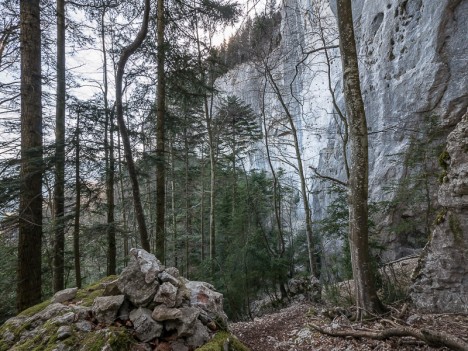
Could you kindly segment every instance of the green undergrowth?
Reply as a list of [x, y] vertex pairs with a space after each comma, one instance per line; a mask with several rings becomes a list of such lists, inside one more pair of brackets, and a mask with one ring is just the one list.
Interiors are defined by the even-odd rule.
[[[236, 337], [229, 333], [225, 331], [218, 331], [215, 335], [210, 342], [209, 342], [196, 350], [201, 351], [222, 351], [226, 350], [233, 351], [251, 351], [247, 347], [240, 342]], [[226, 349], [225, 345], [228, 345]]]

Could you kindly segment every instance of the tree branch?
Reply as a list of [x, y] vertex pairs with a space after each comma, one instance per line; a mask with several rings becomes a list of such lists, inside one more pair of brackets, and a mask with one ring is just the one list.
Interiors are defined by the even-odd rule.
[[314, 167], [310, 166], [308, 167], [313, 171], [316, 176], [322, 179], [328, 180], [338, 184], [344, 187], [348, 187], [349, 186], [347, 182], [344, 182], [338, 179], [328, 176], [323, 175], [317, 171], [318, 170]]
[[437, 347], [444, 346], [456, 351], [468, 351], [468, 343], [458, 337], [442, 332], [434, 331], [426, 329], [420, 329], [402, 326], [390, 328], [380, 331], [375, 331], [350, 329], [336, 330], [329, 327], [323, 327], [311, 324], [311, 327], [323, 334], [340, 337], [346, 337], [350, 336], [356, 338], [368, 338], [378, 340], [384, 340], [393, 337], [413, 337], [426, 343], [427, 345]]

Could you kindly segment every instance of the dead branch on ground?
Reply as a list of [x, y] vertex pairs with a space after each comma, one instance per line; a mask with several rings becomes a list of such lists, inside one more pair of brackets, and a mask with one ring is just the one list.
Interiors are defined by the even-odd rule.
[[393, 337], [413, 337], [426, 343], [427, 345], [435, 347], [440, 347], [444, 346], [457, 351], [468, 351], [468, 343], [458, 337], [443, 332], [439, 332], [426, 329], [419, 329], [411, 327], [401, 326], [386, 329], [380, 331], [376, 331], [353, 329], [344, 329], [336, 330], [329, 327], [323, 327], [311, 324], [311, 327], [323, 334], [331, 336], [361, 338], [367, 338], [379, 340], [384, 340]]

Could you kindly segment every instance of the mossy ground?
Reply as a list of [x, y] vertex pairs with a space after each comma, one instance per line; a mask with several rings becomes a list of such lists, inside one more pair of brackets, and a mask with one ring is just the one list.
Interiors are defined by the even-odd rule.
[[[27, 321], [28, 318], [40, 312], [52, 303], [50, 299], [21, 312], [18, 316], [16, 321], [7, 322], [0, 327], [0, 351], [51, 351], [57, 348], [59, 344], [63, 344], [71, 350], [88, 351], [100, 351], [103, 347], [107, 345], [114, 351], [126, 351], [130, 349], [131, 344], [136, 342], [128, 330], [123, 327], [109, 327], [104, 329], [87, 332], [78, 332], [75, 328], [73, 324], [69, 325], [72, 329], [71, 335], [64, 340], [60, 341], [57, 336], [60, 325], [50, 320], [46, 322], [41, 326], [36, 328], [36, 332], [32, 332], [32, 327]], [[224, 351], [224, 345], [228, 343], [230, 351], [251, 351], [235, 337], [226, 331], [219, 331], [210, 342], [198, 349], [201, 351]], [[75, 298], [71, 303], [78, 303], [82, 306], [91, 306], [95, 298], [102, 295], [104, 291], [105, 283], [115, 280], [117, 276], [110, 276], [102, 279], [96, 283], [79, 290]], [[5, 340], [8, 334], [14, 336], [13, 340], [9, 341]]]
[[117, 276], [113, 275], [112, 276], [108, 276], [91, 285], [79, 290], [74, 300], [75, 301], [81, 301], [82, 306], [90, 307], [93, 303], [95, 298], [101, 296], [104, 291], [104, 287], [105, 283], [108, 283], [118, 278]]
[[[52, 299], [48, 299], [23, 311], [17, 316], [18, 320], [10, 323], [8, 321], [0, 327], [0, 351], [16, 350], [17, 351], [47, 351], [55, 349], [58, 343], [57, 336], [57, 332], [60, 325], [47, 321], [43, 326], [38, 328], [38, 332], [30, 337], [21, 340], [21, 336], [32, 329], [27, 320], [27, 318], [39, 313], [52, 303]], [[70, 346], [72, 350], [78, 345], [82, 345], [81, 350], [100, 350], [107, 343], [116, 351], [127, 350], [130, 342], [135, 342], [125, 329], [117, 329], [115, 330], [108, 329], [106, 334], [99, 331], [87, 333], [77, 333], [74, 331], [71, 336], [63, 341], [63, 344]], [[79, 290], [73, 302], [79, 302], [81, 306], [91, 306], [95, 298], [102, 295], [105, 283], [115, 280], [118, 276], [108, 276], [91, 285]], [[5, 340], [5, 336], [9, 334], [14, 336], [12, 343]], [[21, 318], [25, 319], [21, 322]]]
[[240, 342], [237, 338], [228, 332], [224, 331], [220, 331], [214, 335], [211, 341], [196, 350], [199, 351], [225, 351], [224, 345], [227, 344], [229, 345], [228, 350], [231, 351], [251, 351], [247, 347]]

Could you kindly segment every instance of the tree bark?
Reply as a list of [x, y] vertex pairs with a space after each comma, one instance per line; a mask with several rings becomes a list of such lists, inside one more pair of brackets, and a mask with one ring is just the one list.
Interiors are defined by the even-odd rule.
[[82, 284], [81, 275], [80, 248], [80, 224], [81, 202], [81, 192], [80, 169], [80, 128], [79, 130], [80, 122], [80, 110], [78, 110], [77, 115], [77, 121], [75, 137], [75, 187], [76, 195], [75, 212], [74, 221], [73, 244], [74, 257], [75, 275], [75, 280], [77, 288], [81, 288]]
[[355, 294], [357, 310], [357, 318], [359, 319], [368, 314], [382, 313], [384, 308], [376, 293], [376, 288], [372, 276], [368, 240], [368, 140], [366, 116], [360, 86], [359, 71], [353, 24], [351, 0], [338, 0], [338, 23], [344, 87], [344, 95], [349, 128], [349, 137], [351, 152], [351, 162], [348, 197], [349, 209], [349, 237], [353, 275], [355, 283]]
[[143, 249], [150, 252], [150, 246], [146, 224], [142, 205], [138, 179], [134, 162], [128, 133], [123, 114], [122, 95], [122, 82], [126, 63], [131, 55], [138, 49], [147, 35], [150, 7], [150, 0], [145, 0], [145, 7], [142, 25], [134, 41], [122, 50], [117, 66], [116, 83], [116, 115], [124, 149], [124, 154], [127, 165], [129, 176], [131, 181], [133, 200], [134, 200], [135, 212], [139, 230], [141, 243]]
[[53, 290], [56, 292], [64, 289], [64, 246], [65, 242], [64, 231], [64, 193], [65, 143], [65, 95], [66, 91], [65, 80], [65, 0], [57, 0], [57, 72], [56, 105], [55, 151], [55, 173], [54, 196], [54, 230], [55, 234], [54, 249], [54, 255]]
[[39, 0], [20, 1], [20, 30], [21, 52], [21, 158], [19, 220], [18, 260], [17, 283], [17, 310], [21, 311], [40, 302], [41, 298], [41, 288], [42, 282], [41, 273], [42, 235], [42, 177], [43, 169], [41, 84], [41, 37]]
[[107, 56], [105, 40], [105, 19], [106, 7], [104, 7], [101, 16], [101, 35], [103, 58], [103, 84], [104, 90], [103, 94], [104, 102], [105, 122], [106, 128], [105, 132], [106, 166], [106, 186], [107, 208], [107, 275], [116, 275], [116, 255], [117, 257], [116, 242], [115, 213], [114, 185], [115, 183], [115, 168], [114, 145], [114, 113], [110, 111], [109, 107], [108, 96]]
[[156, 156], [157, 160], [156, 169], [156, 193], [157, 197], [156, 202], [156, 255], [161, 262], [165, 263], [165, 201], [166, 197], [165, 190], [165, 115], [165, 99], [166, 95], [165, 90], [165, 44], [164, 37], [165, 27], [164, 4], [164, 0], [157, 0], [157, 46], [158, 50], [157, 55], [157, 112], [156, 135], [157, 139], [156, 150]]

